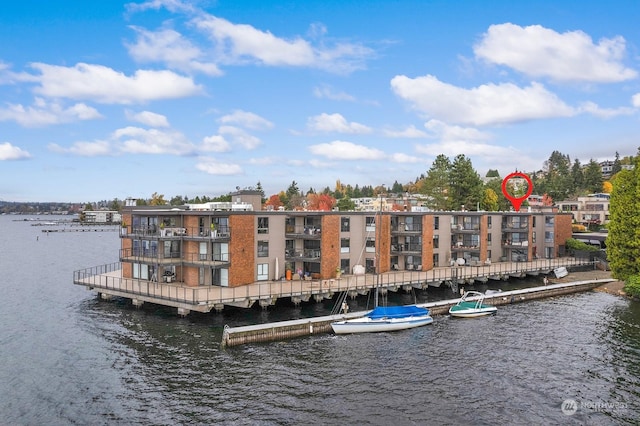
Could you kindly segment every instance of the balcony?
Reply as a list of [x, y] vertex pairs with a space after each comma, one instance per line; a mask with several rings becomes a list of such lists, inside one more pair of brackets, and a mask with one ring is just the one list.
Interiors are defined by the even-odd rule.
[[396, 225], [392, 225], [391, 230], [393, 234], [422, 234], [422, 224], [400, 223]]
[[316, 262], [320, 262], [321, 253], [320, 249], [307, 249], [300, 251], [295, 251], [285, 250], [285, 260], [294, 262], [295, 261]]
[[219, 226], [215, 229], [200, 227], [192, 227], [188, 228], [182, 227], [165, 227], [163, 228], [155, 226], [137, 226], [135, 227], [128, 227], [122, 228], [121, 234], [121, 238], [134, 238], [157, 239], [167, 240], [176, 239], [203, 240], [228, 240], [230, 237], [230, 227], [226, 226]]
[[287, 238], [308, 239], [321, 239], [321, 230], [319, 227], [297, 226], [287, 225], [285, 228], [285, 233]]

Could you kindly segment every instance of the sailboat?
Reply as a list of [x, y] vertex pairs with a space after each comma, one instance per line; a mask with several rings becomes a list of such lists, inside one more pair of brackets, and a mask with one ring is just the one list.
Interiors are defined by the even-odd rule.
[[[379, 306], [378, 300], [379, 290], [379, 269], [376, 267], [376, 287], [374, 309], [370, 311], [361, 317], [332, 322], [331, 326], [335, 334], [347, 334], [373, 332], [395, 331], [409, 329], [429, 324], [434, 321], [427, 308], [414, 305], [390, 306]], [[380, 237], [377, 240], [377, 257], [379, 260], [379, 247]]]
[[433, 320], [428, 309], [414, 305], [404, 305], [402, 306], [387, 306], [389, 307], [378, 306], [363, 316], [356, 318], [333, 322], [331, 326], [335, 334], [347, 334], [371, 332], [379, 332], [403, 330], [430, 324]]

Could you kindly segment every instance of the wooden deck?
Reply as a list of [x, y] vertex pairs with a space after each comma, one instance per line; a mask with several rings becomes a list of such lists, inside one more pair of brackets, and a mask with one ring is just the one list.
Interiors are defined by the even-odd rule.
[[480, 266], [468, 266], [438, 267], [428, 271], [393, 271], [380, 274], [345, 275], [338, 279], [316, 280], [292, 280], [262, 281], [239, 287], [202, 286], [196, 287], [188, 286], [179, 281], [168, 283], [139, 279], [123, 278], [119, 262], [74, 272], [74, 283], [100, 293], [101, 297], [122, 297], [131, 299], [136, 306], [146, 302], [175, 307], [181, 315], [186, 315], [189, 311], [208, 312], [212, 310], [222, 310], [225, 305], [248, 308], [258, 302], [263, 308], [272, 305], [280, 298], [289, 298], [295, 304], [313, 299], [319, 301], [332, 298], [336, 292], [348, 292], [349, 296], [365, 295], [378, 286], [382, 292], [418, 289], [423, 289], [431, 286], [438, 287], [442, 285], [460, 285], [476, 281], [501, 280], [529, 275], [547, 274], [557, 267], [575, 268], [594, 264], [586, 259], [566, 257], [555, 259], [543, 259], [530, 262], [503, 262]]

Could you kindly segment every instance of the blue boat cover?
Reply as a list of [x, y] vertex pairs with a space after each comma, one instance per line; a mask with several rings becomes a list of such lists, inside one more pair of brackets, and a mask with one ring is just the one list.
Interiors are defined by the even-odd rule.
[[403, 306], [399, 306], [377, 307], [367, 315], [369, 317], [373, 319], [394, 318], [401, 318], [413, 316], [424, 315], [428, 315], [430, 311], [426, 308], [420, 307], [413, 305], [405, 305]]

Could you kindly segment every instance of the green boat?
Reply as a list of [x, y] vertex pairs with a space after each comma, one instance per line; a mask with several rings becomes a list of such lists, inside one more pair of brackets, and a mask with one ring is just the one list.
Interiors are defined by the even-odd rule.
[[458, 303], [449, 309], [449, 313], [452, 317], [469, 318], [491, 315], [495, 314], [498, 309], [494, 306], [484, 304], [485, 294], [475, 291], [467, 291], [462, 297]]

